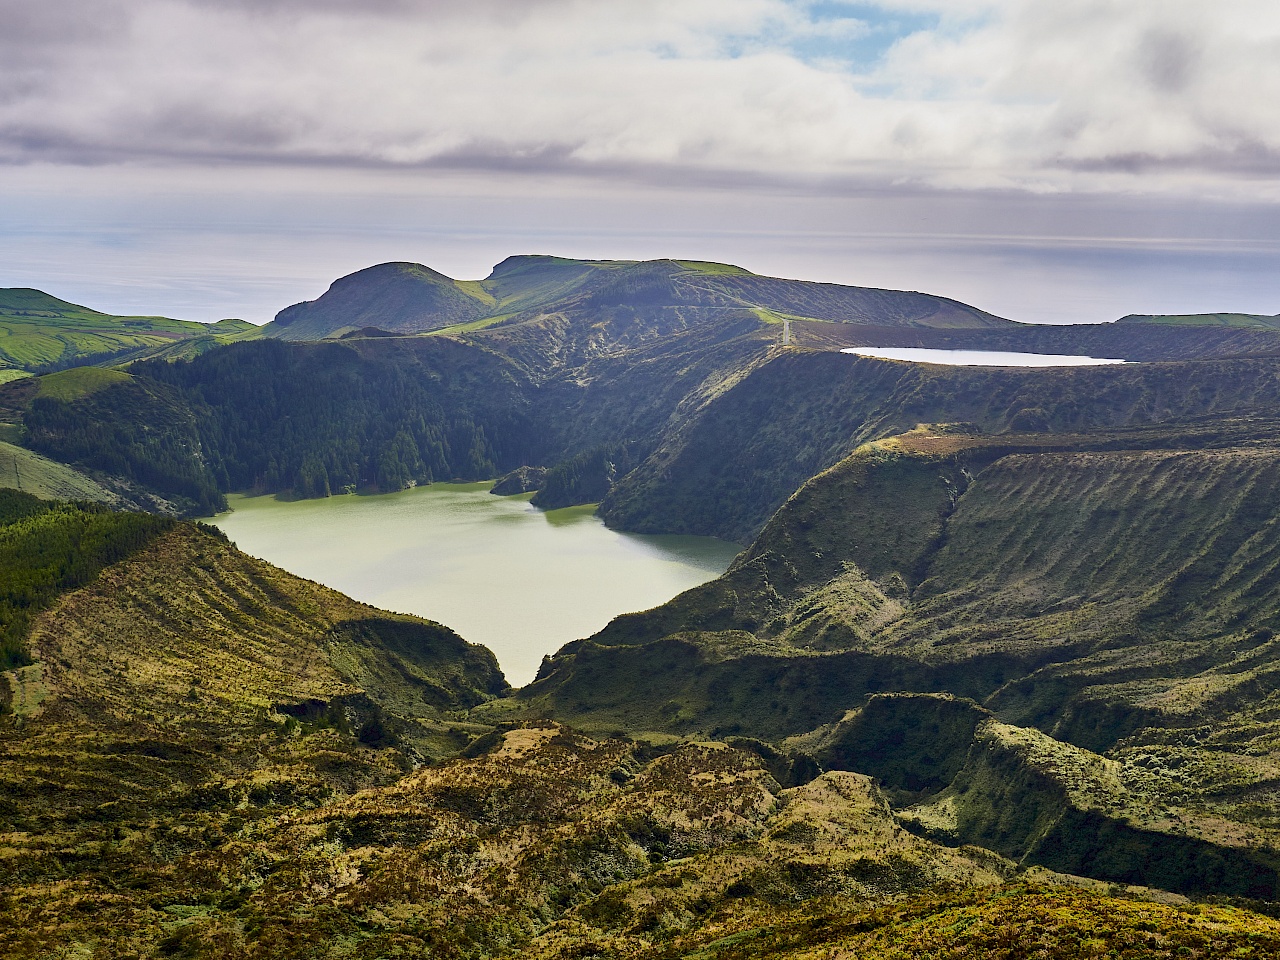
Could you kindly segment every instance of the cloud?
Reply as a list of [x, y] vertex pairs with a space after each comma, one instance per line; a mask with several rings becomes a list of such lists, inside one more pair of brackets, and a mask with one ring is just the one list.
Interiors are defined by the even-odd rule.
[[[1276, 198], [1280, 156], [1280, 9], [1268, 0], [1164, 0], [1159, 4], [1090, 0], [1057, 4], [1028, 0], [892, 0], [854, 5], [776, 0], [515, 0], [320, 0], [0, 0], [0, 161], [85, 163], [164, 162], [489, 169], [692, 180], [714, 177], [834, 183], [912, 183], [959, 189], [1150, 191]], [[872, 35], [888, 37], [870, 63], [858, 45]]]

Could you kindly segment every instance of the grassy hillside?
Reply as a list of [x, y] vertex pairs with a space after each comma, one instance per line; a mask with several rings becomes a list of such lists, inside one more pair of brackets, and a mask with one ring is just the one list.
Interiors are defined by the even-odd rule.
[[287, 339], [320, 339], [368, 327], [403, 333], [422, 332], [483, 317], [494, 298], [419, 264], [405, 263], [388, 263], [371, 267], [335, 281], [321, 298], [284, 308], [266, 329], [266, 334]]
[[[652, 611], [620, 617], [592, 640], [567, 650], [598, 664], [595, 673], [628, 669], [620, 647], [681, 642], [689, 657], [726, 663], [696, 675], [674, 671], [711, 713], [700, 721], [682, 706], [679, 720], [663, 721], [662, 697], [624, 700], [644, 708], [655, 728], [704, 729], [741, 706], [714, 700], [712, 674], [738, 657], [806, 675], [821, 670], [813, 655], [831, 653], [847, 680], [833, 683], [830, 696], [860, 696], [851, 679], [877, 668], [866, 657], [885, 657], [880, 683], [964, 684], [953, 692], [992, 698], [1010, 717], [1104, 749], [1129, 731], [1089, 727], [1083, 716], [1101, 695], [1113, 713], [1129, 702], [1133, 722], [1153, 722], [1139, 705], [1159, 688], [1154, 679], [1162, 667], [1175, 688], [1192, 665], [1220, 667], [1255, 647], [1280, 612], [1271, 542], [1280, 543], [1271, 508], [1280, 476], [1278, 447], [1202, 450], [1112, 449], [1098, 437], [1074, 440], [1096, 449], [1069, 453], [1071, 438], [1039, 435], [997, 438], [918, 431], [898, 439], [870, 444], [801, 487], [725, 575]], [[745, 709], [742, 732], [798, 733], [823, 700], [814, 693], [800, 718], [789, 718], [761, 703]], [[1205, 702], [1165, 696], [1159, 711], [1169, 723], [1181, 710], [1200, 711]], [[600, 704], [614, 696], [629, 697], [624, 687], [582, 687], [582, 698]], [[1146, 664], [1139, 684], [1116, 686], [1134, 659]], [[1220, 693], [1254, 676], [1237, 668], [1215, 683]], [[1096, 650], [1129, 650], [1113, 663]], [[1120, 434], [1112, 442], [1139, 440], [1140, 434]]]
[[[1205, 905], [1117, 885], [1102, 889], [1042, 871], [1031, 881], [1002, 882], [1010, 863], [974, 847], [952, 850], [902, 830], [867, 777], [834, 771], [798, 787], [782, 788], [752, 753], [715, 744], [686, 744], [659, 753], [621, 740], [591, 740], [549, 723], [493, 734], [462, 759], [403, 775], [370, 766], [373, 750], [343, 757], [342, 738], [330, 729], [291, 734], [285, 770], [268, 767], [206, 795], [198, 812], [171, 801], [142, 831], [128, 805], [116, 808], [109, 824], [80, 823], [76, 839], [89, 857], [42, 851], [27, 834], [0, 862], [20, 869], [0, 906], [14, 920], [0, 936], [7, 955], [25, 959], [59, 946], [149, 957], [335, 957], [425, 953], [441, 957], [709, 957], [844, 956], [952, 956], [959, 947], [991, 956], [1078, 957], [1081, 944], [1120, 956], [1267, 956], [1280, 939], [1277, 921], [1242, 909]], [[312, 769], [325, 774], [320, 790], [297, 792]], [[283, 750], [278, 736], [261, 739], [258, 751]]]
[[[530, 385], [520, 370], [500, 357], [449, 340], [378, 339], [319, 344], [245, 343], [177, 365], [156, 361], [131, 366], [134, 375], [185, 402], [201, 446], [218, 473], [221, 489], [291, 490], [301, 496], [320, 496], [354, 487], [393, 491], [436, 479], [485, 479], [545, 455], [546, 431], [530, 419]], [[133, 414], [121, 409], [117, 420], [127, 423]]]
[[213, 468], [203, 449], [194, 412], [186, 399], [165, 384], [114, 370], [82, 367], [0, 386], [0, 419], [10, 417], [22, 423], [21, 440], [25, 446], [51, 459], [74, 467], [131, 501], [163, 512], [205, 515], [225, 506]]
[[901, 831], [868, 778], [836, 772], [785, 790], [757, 753], [696, 742], [658, 751], [618, 739], [593, 741], [549, 724], [489, 733], [466, 748], [467, 757], [437, 764], [489, 729], [470, 720], [465, 710], [506, 689], [491, 654], [426, 621], [379, 612], [245, 556], [207, 529], [135, 515], [95, 513], [12, 494], [3, 503], [6, 536], [34, 542], [37, 526], [89, 518], [160, 524], [147, 539], [75, 581], [58, 581], [34, 606], [19, 639], [30, 663], [1, 673], [0, 827], [8, 840], [0, 850], [0, 950], [8, 957], [38, 957], [58, 948], [144, 956], [324, 956], [336, 941], [370, 956], [405, 948], [444, 956], [557, 954], [567, 943], [643, 953], [682, 936], [694, 943], [785, 916], [805, 917], [813, 906], [857, 910], [909, 894], [999, 882], [1008, 864], [981, 851], [956, 852]]
[[[633, 438], [621, 447], [637, 459], [649, 451], [671, 419], [697, 407], [768, 354], [768, 346], [740, 324], [730, 321], [686, 331], [598, 361], [596, 369], [550, 378], [542, 361], [556, 341], [541, 339], [526, 353], [513, 337], [506, 352], [450, 338], [366, 338], [314, 344], [267, 341], [237, 344], [173, 364], [157, 358], [131, 364], [127, 373], [83, 369], [0, 386], [0, 419], [12, 422], [30, 447], [67, 462], [140, 483], [172, 500], [217, 503], [213, 492], [254, 489], [316, 497], [350, 488], [393, 490], [435, 479], [486, 479], [524, 465], [556, 465], [565, 490], [595, 500], [628, 464], [609, 453], [610, 471], [596, 470], [605, 486], [587, 490], [574, 457], [591, 461], [619, 447], [618, 436]], [[84, 389], [92, 378], [101, 390]]]
[[887, 960], [950, 960], [958, 957], [979, 956], [1012, 960], [1027, 957], [1062, 960], [1093, 956], [1130, 958], [1219, 957], [1265, 957], [1277, 949], [1275, 921], [1244, 911], [1110, 896], [1081, 884], [1046, 886], [1031, 882], [955, 895], [916, 899], [867, 914], [833, 915], [762, 927], [717, 941], [696, 956], [732, 958], [774, 957], [789, 960], [816, 960], [830, 957]]
[[[1269, 913], [1280, 896], [1280, 646], [1280, 433], [1277, 361], [1262, 356], [1065, 371], [942, 368], [857, 359], [814, 347], [780, 350], [773, 321], [800, 303], [802, 339], [836, 327], [944, 338], [1021, 336], [1008, 325], [938, 298], [771, 280], [725, 265], [668, 261], [638, 264], [513, 257], [484, 282], [462, 283], [404, 264], [345, 279], [282, 327], [313, 332], [359, 308], [449, 322], [436, 337], [381, 336], [378, 316], [361, 316], [341, 343], [177, 343], [122, 371], [80, 368], [0, 385], [4, 434], [79, 465], [106, 484], [162, 489], [192, 509], [224, 489], [254, 485], [304, 494], [545, 465], [540, 499], [604, 498], [612, 523], [641, 529], [714, 531], [752, 541], [725, 576], [563, 649], [518, 695], [508, 690], [491, 655], [434, 623], [378, 611], [245, 556], [209, 528], [82, 505], [52, 505], [0, 489], [0, 620], [0, 954], [7, 956], [368, 957], [1273, 956], [1280, 933]], [[1126, 323], [1151, 356], [1268, 351], [1267, 330]], [[56, 469], [21, 450], [17, 465], [53, 480]]]
[[1274, 330], [1280, 329], [1280, 315], [1274, 316], [1234, 313], [1212, 313], [1208, 314], [1174, 315], [1129, 315], [1120, 319], [1119, 324], [1152, 324], [1178, 326], [1216, 326], [1246, 328], [1256, 328]]
[[[929, 794], [916, 823], [941, 837], [993, 848], [1016, 859], [1104, 879], [1268, 898], [1276, 895], [1278, 825], [1267, 811], [1273, 795], [1277, 653], [1273, 634], [1280, 619], [1280, 531], [1274, 513], [1280, 479], [1280, 445], [1248, 443], [1194, 450], [1137, 447], [1143, 433], [989, 437], [917, 430], [901, 438], [869, 444], [799, 489], [724, 576], [650, 612], [620, 617], [594, 638], [567, 646], [514, 701], [485, 708], [489, 715], [546, 715], [591, 728], [757, 737], [816, 754], [820, 761], [879, 776], [901, 803]], [[947, 693], [983, 704], [989, 717], [942, 714], [930, 698], [906, 700], [871, 724], [840, 716], [870, 696], [889, 691]]]
[[285, 308], [265, 330], [268, 335], [291, 339], [321, 339], [368, 327], [406, 334], [440, 330], [462, 334], [556, 316], [569, 321], [585, 321], [608, 339], [632, 335], [631, 327], [668, 332], [718, 317], [726, 311], [781, 311], [789, 315], [852, 324], [874, 323], [935, 328], [1001, 328], [1008, 322], [947, 298], [923, 294], [760, 277], [730, 265], [689, 261], [588, 261], [542, 256], [518, 256], [502, 261], [484, 281], [456, 281], [419, 264], [383, 263], [337, 280], [321, 298]]
[[1091, 324], [1012, 324], [998, 329], [932, 329], [898, 326], [837, 324], [799, 319], [792, 322], [793, 343], [811, 349], [832, 350], [862, 346], [979, 350], [1086, 356], [1146, 362], [1202, 360], [1244, 356], [1280, 356], [1280, 329], [1263, 324], [1239, 325], [1122, 322]]
[[0, 669], [26, 666], [32, 661], [26, 640], [33, 618], [61, 594], [91, 582], [106, 567], [134, 553], [172, 526], [172, 521], [141, 513], [115, 513], [93, 504], [53, 504], [13, 490], [0, 490], [0, 588]]
[[[1270, 418], [1280, 396], [1275, 359], [1257, 357], [1086, 369], [951, 368], [873, 360], [802, 348], [780, 351], [753, 313], [727, 309], [716, 319], [663, 327], [662, 313], [595, 336], [588, 321], [548, 315], [455, 337], [368, 337], [321, 344], [245, 343], [175, 363], [136, 362], [128, 368], [135, 379], [92, 392], [72, 385], [90, 374], [68, 375], [61, 407], [52, 403], [57, 385], [0, 384], [0, 417], [27, 421], [27, 442], [46, 455], [144, 485], [168, 499], [215, 503], [217, 493], [246, 488], [314, 496], [349, 488], [395, 489], [432, 479], [489, 478], [525, 465], [557, 468], [545, 475], [560, 486], [538, 502], [602, 501], [601, 516], [613, 527], [640, 532], [688, 532], [747, 542], [795, 488], [866, 441], [907, 430], [920, 422], [969, 422], [988, 430], [1074, 432], [1167, 424], [1202, 432], [1231, 418]], [[153, 463], [156, 482], [142, 480], [128, 450]]]
[[[0, 490], [0, 541], [44, 545], [12, 570], [60, 570], [59, 555], [97, 556], [45, 531], [91, 521], [153, 525], [140, 540], [104, 527], [98, 542], [125, 549], [77, 577], [21, 594], [27, 620], [15, 633], [27, 662], [0, 673], [0, 953], [22, 959], [62, 952], [145, 957], [565, 957], [1086, 956], [1272, 956], [1280, 942], [1278, 922], [1237, 906], [1192, 904], [1182, 893], [1252, 902], [1280, 897], [1272, 808], [1274, 721], [1265, 676], [1272, 642], [1257, 625], [1271, 607], [1270, 522], [1242, 539], [1280, 455], [1267, 450], [1069, 452], [1042, 436], [992, 440], [960, 432], [921, 431], [869, 446], [799, 490], [724, 580], [681, 597], [683, 633], [646, 640], [670, 610], [638, 616], [559, 656], [522, 702], [600, 729], [650, 730], [639, 743], [619, 732], [591, 737], [545, 720], [494, 724], [514, 711], [492, 656], [434, 623], [378, 611], [241, 554], [210, 528], [55, 504]], [[1055, 656], [1086, 670], [1147, 670], [1160, 647], [1179, 657], [1201, 642], [1178, 679], [1220, 693], [1207, 676], [1251, 674], [1228, 708], [1180, 701], [1197, 721], [1151, 722], [1101, 753], [1002, 718], [1009, 669], [1030, 663], [1017, 630], [1061, 616], [1063, 590], [1115, 591], [1105, 559], [1148, 567], [1147, 584], [1194, 583], [1196, 617], [1165, 617], [1159, 588], [1133, 587], [1160, 618], [1159, 634], [1059, 644]], [[983, 606], [1016, 641], [998, 668], [999, 637], [976, 647], [935, 641], [940, 616]], [[1175, 573], [1142, 525], [1158, 510], [1136, 494], [1159, 480], [1176, 510], [1160, 516], [1196, 546]], [[875, 684], [943, 684], [963, 675], [991, 685], [987, 703], [929, 694], [860, 696]], [[718, 716], [772, 740], [677, 738]], [[1243, 641], [1201, 631], [1217, 615], [1236, 623]], [[1070, 523], [1117, 531], [1074, 545]], [[1217, 595], [1214, 569], [1240, 582], [1229, 598]], [[712, 633], [697, 629], [701, 614], [739, 625]], [[599, 708], [629, 691], [634, 715]], [[990, 583], [981, 579], [994, 558], [1006, 565]], [[1071, 487], [1031, 481], [1066, 473]], [[968, 577], [952, 555], [974, 554]], [[1247, 593], [1247, 616], [1228, 612]], [[974, 553], [980, 533], [993, 557]], [[1069, 473], [1087, 465], [1092, 485]]]
[[[1278, 352], [1274, 334], [1265, 330], [1128, 323], [1052, 329], [1012, 324], [940, 297], [758, 277], [738, 267], [689, 261], [587, 261], [537, 256], [508, 258], [485, 281], [459, 282], [415, 264], [387, 263], [341, 279], [319, 300], [290, 307], [268, 331], [226, 320], [197, 336], [120, 356], [135, 380], [85, 372], [31, 386], [0, 385], [0, 439], [23, 443], [105, 481], [135, 502], [148, 493], [187, 513], [215, 508], [224, 492], [245, 488], [315, 497], [346, 489], [392, 490], [434, 479], [489, 478], [526, 466], [549, 468], [542, 504], [603, 500], [600, 514], [611, 526], [639, 532], [691, 532], [747, 542], [795, 487], [868, 440], [909, 429], [917, 422], [965, 421], [989, 430], [1077, 430], [1269, 411], [1276, 398], [1269, 365], [1255, 359], [1242, 366], [1154, 367], [1083, 372], [952, 369], [863, 361], [831, 352], [849, 342], [903, 339], [941, 345], [1096, 352], [1153, 359]], [[267, 335], [291, 338], [342, 337], [341, 345], [251, 346], [225, 353], [218, 346]], [[797, 341], [810, 347], [778, 348], [777, 320], [796, 318]], [[386, 335], [432, 330], [438, 337]]]
[[226, 321], [213, 326], [161, 317], [115, 316], [63, 301], [37, 290], [22, 288], [0, 289], [0, 369], [32, 369], [54, 366], [66, 366], [142, 348], [156, 347], [197, 336], [241, 332], [239, 326], [244, 321]]
[[260, 339], [263, 335], [263, 328], [243, 320], [226, 319], [207, 325], [195, 335], [182, 340], [159, 345], [140, 348], [112, 359], [112, 364], [121, 368], [126, 368], [136, 361], [148, 359], [160, 359], [170, 361], [189, 360], [222, 346], [229, 344]]
[[21, 447], [0, 440], [0, 488], [8, 488], [26, 492], [47, 500], [64, 500], [91, 501], [118, 507], [125, 506], [126, 500], [80, 472]]
[[[948, 367], [861, 358], [843, 354], [796, 349], [751, 368], [732, 385], [665, 433], [654, 452], [614, 487], [601, 506], [601, 516], [612, 526], [632, 531], [707, 534], [744, 543], [756, 534], [775, 509], [805, 480], [843, 459], [863, 442], [907, 431], [919, 423], [967, 422], [992, 435], [1006, 431], [1072, 433], [1167, 424], [1181, 431], [1202, 431], [1210, 418], [1271, 420], [1280, 400], [1280, 364], [1264, 358], [1077, 368]], [[1271, 436], [1272, 428], [1260, 422], [1239, 429]]]

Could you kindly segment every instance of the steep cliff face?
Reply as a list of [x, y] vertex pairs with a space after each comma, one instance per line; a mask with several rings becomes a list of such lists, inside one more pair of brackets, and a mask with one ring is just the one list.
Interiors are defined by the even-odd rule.
[[1011, 432], [1079, 433], [1169, 426], [1178, 430], [1159, 443], [1200, 445], [1194, 434], [1218, 421], [1253, 419], [1241, 437], [1275, 437], [1274, 411], [1280, 398], [1280, 368], [1274, 360], [1247, 359], [1050, 369], [949, 367], [860, 358], [838, 353], [798, 350], [784, 353], [759, 366], [667, 432], [654, 452], [616, 486], [601, 507], [601, 516], [614, 527], [643, 532], [672, 531], [711, 535], [748, 543], [786, 498], [810, 477], [836, 464], [864, 442], [903, 433], [922, 423], [968, 423], [989, 435]]
[[[919, 431], [867, 445], [800, 488], [725, 575], [652, 611], [620, 617], [589, 641], [566, 648], [569, 658], [588, 648], [620, 648], [678, 638], [688, 647], [707, 647], [708, 670], [726, 670], [735, 656], [808, 657], [845, 652], [911, 663], [923, 690], [958, 683], [955, 693], [992, 699], [1004, 715], [1104, 748], [1124, 734], [1121, 703], [1133, 710], [1130, 723], [1146, 724], [1148, 695], [1162, 670], [1168, 685], [1236, 661], [1259, 664], [1214, 682], [1223, 691], [1267, 669], [1253, 650], [1268, 640], [1280, 607], [1276, 590], [1280, 535], [1274, 514], [1280, 459], [1272, 447], [1199, 450], [1065, 450], [1069, 438], [1034, 435], [995, 438]], [[1111, 721], [1090, 732], [1088, 719], [1104, 686], [1112, 704]], [[712, 640], [708, 632], [738, 631], [750, 640]], [[1095, 446], [1137, 437], [1129, 434], [1088, 440]], [[1124, 686], [1135, 669], [1143, 683]]]
[[[1168, 438], [1155, 432], [1156, 449], [1132, 449], [1144, 432], [1092, 433], [1073, 450], [1068, 435], [984, 436], [924, 429], [865, 446], [797, 490], [725, 575], [650, 612], [620, 617], [593, 638], [567, 646], [506, 709], [549, 715], [587, 727], [756, 737], [815, 755], [819, 762], [881, 777], [895, 803], [922, 802], [917, 822], [954, 840], [979, 843], [1026, 862], [1131, 883], [1154, 857], [1182, 865], [1178, 889], [1272, 897], [1276, 866], [1256, 841], [1274, 828], [1255, 801], [1271, 792], [1277, 657], [1275, 625], [1280, 614], [1280, 446], [1250, 444], [1194, 450], [1158, 449]], [[1098, 802], [1081, 800], [1063, 758], [1080, 770], [1101, 770]], [[1035, 807], [1048, 819], [1029, 814], [1013, 826], [1010, 811]], [[1167, 780], [1148, 771], [1185, 771]], [[1174, 884], [1166, 871], [1151, 883]]]

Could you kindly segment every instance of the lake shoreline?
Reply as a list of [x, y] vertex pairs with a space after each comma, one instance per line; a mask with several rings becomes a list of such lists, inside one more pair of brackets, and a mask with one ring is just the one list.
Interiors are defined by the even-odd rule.
[[352, 493], [312, 499], [281, 499], [275, 494], [229, 495], [230, 510], [206, 521], [218, 527], [244, 551], [372, 605], [434, 620], [493, 650], [513, 687], [532, 681], [544, 655], [598, 631], [619, 614], [651, 608], [722, 573], [737, 554], [740, 546], [712, 538], [626, 534], [608, 529], [595, 515], [594, 504], [543, 511], [528, 502], [532, 494], [491, 496], [492, 480], [470, 483], [433, 483], [390, 494]]

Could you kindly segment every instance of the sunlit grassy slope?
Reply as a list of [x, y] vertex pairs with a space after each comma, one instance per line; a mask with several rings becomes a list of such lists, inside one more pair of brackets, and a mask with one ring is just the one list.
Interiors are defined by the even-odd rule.
[[56, 373], [45, 375], [39, 379], [35, 397], [66, 401], [74, 401], [90, 395], [118, 383], [128, 382], [130, 378], [126, 373], [117, 370], [94, 367], [78, 367]]
[[66, 365], [94, 357], [116, 355], [126, 351], [159, 346], [197, 336], [243, 336], [247, 328], [258, 329], [242, 321], [224, 321], [213, 325], [149, 316], [114, 316], [61, 300], [37, 290], [24, 288], [0, 289], [0, 369], [26, 369], [55, 365]]
[[0, 486], [24, 491], [46, 499], [94, 501], [109, 504], [121, 504], [120, 498], [87, 476], [65, 465], [13, 444], [0, 441]]
[[[1252, 500], [1270, 497], [1278, 457], [1268, 450], [1065, 450], [1062, 437], [985, 438], [954, 430], [922, 430], [869, 445], [800, 489], [726, 577], [562, 653], [521, 702], [598, 730], [590, 737], [541, 718], [519, 723], [491, 655], [433, 623], [375, 610], [241, 554], [207, 527], [90, 511], [98, 530], [146, 528], [100, 571], [60, 584], [57, 552], [75, 545], [56, 531], [84, 527], [77, 509], [6, 495], [0, 546], [32, 539], [46, 574], [20, 640], [28, 662], [0, 673], [0, 953], [22, 959], [62, 952], [147, 957], [740, 957], [1273, 957], [1280, 924], [1244, 909], [1193, 904], [1180, 894], [1274, 900], [1280, 893], [1270, 792], [1279, 780], [1269, 693], [1270, 523], [1251, 514]], [[1141, 490], [1166, 492], [1173, 509], [1156, 518], [1190, 543], [1180, 566], [1143, 529], [1152, 516]], [[1100, 700], [1121, 725], [1098, 727], [1075, 694]], [[1058, 666], [1086, 683], [1024, 688]], [[1134, 566], [1132, 590], [1116, 592], [1114, 567]], [[1165, 609], [1172, 581], [1195, 614]], [[1190, 697], [1164, 697], [1157, 688], [1169, 679]], [[1070, 591], [1093, 595], [1099, 612], [1066, 597]], [[967, 682], [970, 699], [934, 692]], [[1237, 582], [1223, 595], [1216, 570]]]

